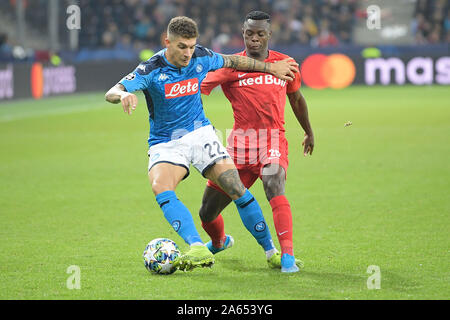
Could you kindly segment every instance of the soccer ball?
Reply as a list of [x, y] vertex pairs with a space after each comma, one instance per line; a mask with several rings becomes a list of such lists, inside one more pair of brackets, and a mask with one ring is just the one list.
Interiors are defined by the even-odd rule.
[[149, 242], [144, 251], [143, 256], [145, 266], [149, 272], [160, 274], [171, 274], [176, 271], [176, 269], [173, 264], [175, 259], [180, 256], [180, 251], [178, 247], [175, 242], [169, 239], [165, 238], [158, 238]]

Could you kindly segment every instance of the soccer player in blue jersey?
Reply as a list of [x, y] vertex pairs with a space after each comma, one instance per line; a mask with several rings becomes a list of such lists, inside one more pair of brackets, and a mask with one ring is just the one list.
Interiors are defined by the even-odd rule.
[[124, 112], [131, 114], [138, 104], [137, 97], [132, 92], [140, 90], [144, 93], [149, 113], [150, 130], [149, 139], [149, 157], [148, 174], [153, 193], [168, 222], [191, 248], [174, 263], [180, 270], [191, 270], [196, 267], [211, 266], [214, 262], [214, 256], [204, 244], [195, 226], [191, 213], [177, 197], [175, 193], [176, 186], [189, 175], [189, 168], [191, 164], [205, 177], [220, 186], [234, 202], [245, 226], [265, 251], [268, 261], [277, 253], [260, 207], [256, 200], [241, 182], [237, 170], [226, 149], [219, 140], [210, 121], [205, 117], [200, 94], [200, 85], [208, 72], [222, 68], [232, 68], [245, 71], [268, 72], [281, 79], [291, 81], [294, 77], [298, 64], [290, 58], [273, 63], [262, 62], [244, 56], [222, 55], [196, 44], [198, 30], [195, 21], [187, 17], [175, 17], [169, 23], [165, 40], [166, 48], [157, 53], [147, 61], [142, 63], [133, 71], [107, 92], [105, 96], [106, 100], [112, 103], [122, 103]]

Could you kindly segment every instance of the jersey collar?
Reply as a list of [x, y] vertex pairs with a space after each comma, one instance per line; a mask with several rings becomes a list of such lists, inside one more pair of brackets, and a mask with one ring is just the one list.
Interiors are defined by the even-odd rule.
[[[268, 51], [268, 53], [267, 58], [263, 61], [266, 61], [270, 59], [271, 57], [272, 52], [269, 48]], [[244, 55], [248, 57], [246, 50], [243, 51]]]

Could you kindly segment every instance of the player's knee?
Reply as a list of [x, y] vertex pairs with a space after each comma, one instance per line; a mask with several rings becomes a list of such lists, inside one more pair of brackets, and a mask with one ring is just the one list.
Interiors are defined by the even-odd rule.
[[163, 183], [159, 181], [156, 180], [151, 183], [152, 190], [155, 195], [157, 195], [163, 192], [168, 191], [173, 191], [174, 189], [173, 187], [166, 183]]
[[224, 190], [228, 195], [231, 198], [235, 200], [236, 199], [242, 197], [245, 193], [245, 187], [242, 183], [241, 181], [236, 181], [236, 183], [227, 187]]
[[223, 190], [230, 198], [234, 200], [239, 198], [243, 196], [245, 192], [246, 188], [245, 187], [240, 179], [237, 169], [230, 169], [221, 174], [218, 178], [217, 182]]

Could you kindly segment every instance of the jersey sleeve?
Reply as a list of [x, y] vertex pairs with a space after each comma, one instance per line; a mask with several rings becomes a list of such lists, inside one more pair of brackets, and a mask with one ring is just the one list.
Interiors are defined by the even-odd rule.
[[295, 73], [295, 76], [293, 81], [288, 81], [287, 90], [286, 92], [288, 93], [292, 93], [297, 91], [301, 86], [301, 78], [300, 71], [297, 66], [297, 73]]
[[198, 45], [196, 45], [196, 49], [194, 54], [198, 59], [199, 57], [204, 64], [205, 62], [206, 67], [204, 71], [207, 72], [216, 70], [222, 68], [224, 64], [224, 60], [222, 55], [215, 52], [205, 47]]
[[223, 68], [224, 64], [224, 59], [222, 55], [214, 52], [212, 52], [212, 54], [210, 66], [210, 71], [215, 71], [215, 70]]
[[206, 76], [206, 78], [202, 81], [201, 86], [201, 93], [207, 95], [209, 95], [213, 89], [217, 86], [222, 84], [228, 81], [230, 72], [231, 69], [220, 69], [218, 70], [209, 72]]
[[146, 65], [141, 63], [134, 71], [123, 78], [118, 82], [123, 85], [125, 87], [126, 91], [131, 93], [132, 92], [142, 90], [147, 88], [148, 86], [148, 72], [146, 72], [147, 67]]

